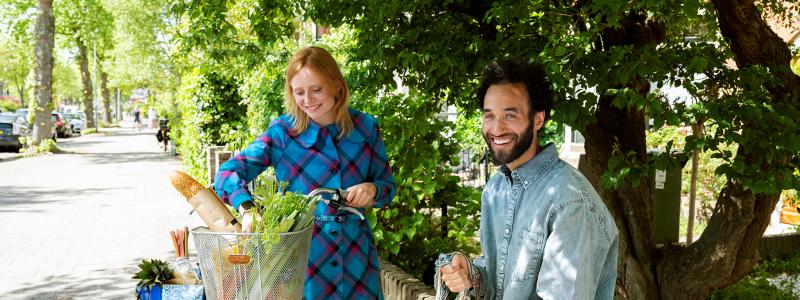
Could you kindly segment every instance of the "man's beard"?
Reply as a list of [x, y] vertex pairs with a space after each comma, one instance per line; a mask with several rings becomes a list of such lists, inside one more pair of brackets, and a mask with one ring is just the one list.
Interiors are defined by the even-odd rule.
[[493, 144], [491, 139], [485, 132], [483, 135], [485, 141], [489, 147], [492, 155], [493, 164], [500, 165], [507, 164], [517, 159], [530, 148], [531, 144], [533, 143], [534, 137], [532, 126], [528, 126], [526, 130], [522, 133], [522, 137], [516, 134], [513, 134], [512, 142], [516, 143], [509, 152], [500, 152], [493, 149]]

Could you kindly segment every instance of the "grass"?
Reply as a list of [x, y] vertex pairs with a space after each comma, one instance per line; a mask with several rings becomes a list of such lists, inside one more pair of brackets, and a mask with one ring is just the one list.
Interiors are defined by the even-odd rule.
[[[724, 289], [715, 291], [709, 298], [713, 300], [722, 299], [745, 299], [749, 300], [762, 299], [776, 299], [780, 300], [799, 299], [800, 295], [794, 293], [793, 288], [800, 279], [796, 276], [800, 273], [800, 254], [784, 259], [778, 259], [772, 258], [763, 260], [756, 265], [750, 273], [737, 283]], [[777, 282], [777, 286], [770, 283], [770, 279], [775, 279], [780, 278]]]

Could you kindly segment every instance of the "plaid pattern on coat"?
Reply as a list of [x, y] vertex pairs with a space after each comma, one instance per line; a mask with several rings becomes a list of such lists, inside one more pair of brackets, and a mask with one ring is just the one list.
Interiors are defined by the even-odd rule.
[[[347, 137], [336, 139], [339, 132], [335, 124], [321, 127], [311, 121], [306, 131], [297, 135], [292, 127], [293, 121], [289, 116], [283, 115], [273, 121], [269, 128], [244, 150], [221, 166], [216, 176], [215, 187], [221, 199], [237, 208], [242, 202], [253, 199], [246, 187], [246, 183], [252, 180], [270, 166], [274, 167], [277, 179], [288, 183], [287, 191], [306, 194], [319, 187], [345, 189], [364, 182], [373, 182], [377, 188], [374, 207], [379, 208], [388, 205], [394, 197], [396, 186], [388, 161], [384, 144], [375, 117], [350, 109], [354, 127]], [[305, 283], [305, 299], [383, 299], [380, 283], [380, 272], [377, 252], [369, 224], [355, 215], [345, 211], [337, 211], [321, 202], [316, 209], [312, 240]]]

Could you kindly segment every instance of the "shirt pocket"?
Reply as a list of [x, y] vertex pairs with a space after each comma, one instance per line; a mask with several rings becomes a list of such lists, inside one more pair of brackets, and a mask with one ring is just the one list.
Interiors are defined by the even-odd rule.
[[518, 237], [520, 244], [518, 259], [516, 261], [516, 265], [514, 279], [518, 281], [528, 281], [535, 277], [538, 272], [542, 258], [544, 243], [544, 234], [528, 230], [523, 228], [521, 233]]

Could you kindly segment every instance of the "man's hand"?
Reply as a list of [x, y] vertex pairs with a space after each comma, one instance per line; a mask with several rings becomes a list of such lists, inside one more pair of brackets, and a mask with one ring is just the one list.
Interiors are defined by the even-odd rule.
[[365, 182], [360, 184], [354, 185], [347, 189], [348, 193], [346, 200], [346, 205], [353, 207], [360, 207], [365, 208], [370, 206], [373, 204], [374, 198], [377, 192], [377, 188], [374, 183], [369, 182]]
[[472, 287], [472, 282], [469, 276], [467, 261], [462, 255], [455, 255], [450, 265], [442, 266], [440, 270], [442, 280], [451, 292], [457, 293]]

